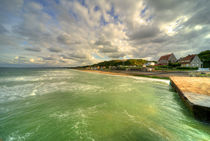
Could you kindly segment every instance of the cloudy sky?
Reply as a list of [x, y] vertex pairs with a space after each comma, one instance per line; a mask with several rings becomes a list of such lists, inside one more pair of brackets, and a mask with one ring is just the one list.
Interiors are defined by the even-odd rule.
[[205, 50], [210, 49], [210, 0], [118, 0], [0, 0], [0, 66], [72, 66], [93, 64], [101, 61], [113, 59], [140, 58], [151, 60], [156, 60], [162, 55], [173, 52], [177, 58], [186, 55], [199, 52]]

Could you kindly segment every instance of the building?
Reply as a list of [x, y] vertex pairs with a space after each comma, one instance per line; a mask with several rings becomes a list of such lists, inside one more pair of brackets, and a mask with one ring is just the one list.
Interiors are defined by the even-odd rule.
[[179, 59], [179, 63], [181, 64], [181, 67], [196, 67], [200, 68], [202, 65], [202, 63], [198, 56], [195, 54], [191, 55], [189, 55], [185, 57]]
[[168, 54], [160, 57], [160, 59], [158, 61], [158, 65], [168, 65], [170, 63], [175, 63], [177, 60], [174, 54], [172, 53], [170, 54]]
[[155, 62], [149, 62], [143, 65], [147, 66], [154, 66], [155, 64]]

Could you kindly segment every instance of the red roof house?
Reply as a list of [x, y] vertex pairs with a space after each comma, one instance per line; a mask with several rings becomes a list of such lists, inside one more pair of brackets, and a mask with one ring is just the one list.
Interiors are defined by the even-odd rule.
[[168, 65], [169, 62], [174, 63], [177, 61], [177, 60], [174, 54], [172, 53], [170, 54], [168, 54], [160, 57], [158, 61], [158, 65]]
[[201, 67], [202, 63], [198, 56], [195, 54], [191, 54], [193, 55], [189, 55], [185, 57], [179, 59], [179, 63], [180, 63], [182, 67]]

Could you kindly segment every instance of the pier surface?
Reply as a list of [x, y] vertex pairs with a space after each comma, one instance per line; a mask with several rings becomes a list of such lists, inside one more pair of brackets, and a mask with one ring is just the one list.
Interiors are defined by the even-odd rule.
[[187, 106], [191, 111], [195, 117], [196, 118], [203, 121], [207, 121], [210, 122], [210, 78], [208, 77], [179, 77], [173, 76], [175, 77], [170, 77], [171, 86], [175, 88], [175, 89], [178, 93]]

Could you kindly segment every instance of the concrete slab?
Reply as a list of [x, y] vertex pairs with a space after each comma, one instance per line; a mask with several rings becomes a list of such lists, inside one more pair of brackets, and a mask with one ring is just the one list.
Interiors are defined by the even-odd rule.
[[170, 77], [170, 80], [171, 86], [175, 88], [175, 89], [178, 93], [187, 106], [191, 111], [195, 117], [196, 118], [203, 121], [207, 121], [210, 122], [210, 78], [204, 77], [177, 77], [173, 76], [175, 77]]

